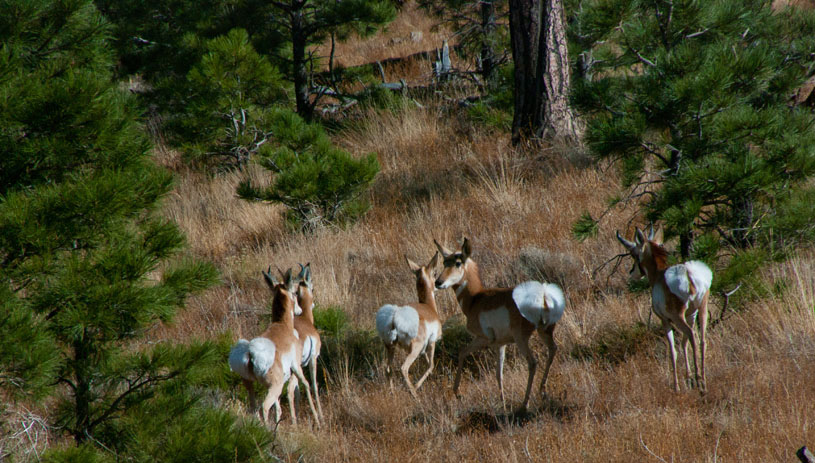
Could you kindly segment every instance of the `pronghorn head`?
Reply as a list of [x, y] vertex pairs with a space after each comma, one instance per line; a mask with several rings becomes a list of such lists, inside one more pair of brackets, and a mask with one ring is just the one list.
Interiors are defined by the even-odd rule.
[[652, 224], [647, 237], [639, 228], [635, 228], [635, 241], [633, 242], [622, 237], [617, 230], [616, 237], [622, 243], [634, 260], [631, 270], [629, 272], [630, 279], [635, 280], [648, 276], [647, 272], [650, 267], [659, 270], [666, 268], [666, 260], [667, 254], [662, 243], [662, 230], [655, 231]]
[[436, 268], [438, 261], [439, 254], [437, 251], [426, 266], [422, 266], [417, 264], [411, 260], [405, 254], [405, 259], [411, 271], [415, 274], [417, 278], [416, 282], [419, 289], [429, 287], [432, 293], [435, 278], [437, 273]]
[[266, 271], [262, 272], [265, 280], [267, 284], [273, 292], [273, 319], [277, 316], [276, 311], [282, 312], [291, 308], [293, 315], [298, 315], [302, 314], [302, 310], [299, 304], [296, 296], [299, 283], [299, 278], [292, 275], [291, 268], [284, 273], [278, 269], [282, 277], [282, 281], [277, 281], [271, 271], [271, 267]]
[[465, 274], [465, 267], [471, 253], [471, 246], [468, 239], [464, 238], [463, 242], [459, 251], [453, 252], [443, 246], [435, 240], [434, 241], [443, 258], [443, 269], [441, 275], [436, 279], [435, 286], [439, 289], [445, 289], [460, 283]]
[[298, 263], [301, 268], [300, 272], [297, 277], [299, 281], [297, 292], [297, 299], [301, 308], [311, 308], [313, 305], [313, 284], [310, 263], [308, 263], [304, 266]]

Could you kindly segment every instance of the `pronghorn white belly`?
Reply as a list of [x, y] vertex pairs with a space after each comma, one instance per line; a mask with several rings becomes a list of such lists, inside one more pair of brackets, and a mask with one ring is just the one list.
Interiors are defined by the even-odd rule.
[[667, 307], [666, 300], [666, 295], [663, 286], [659, 284], [657, 284], [652, 287], [652, 307], [656, 315], [663, 319], [667, 320], [668, 316], [666, 308]]
[[425, 321], [424, 323], [426, 334], [427, 334], [424, 345], [422, 349], [422, 353], [424, 353], [429, 345], [438, 341], [441, 337], [442, 330], [441, 329], [441, 323], [437, 321]]
[[428, 343], [432, 342], [436, 342], [440, 339], [442, 334], [441, 323], [438, 321], [425, 321], [425, 328], [427, 333], [427, 337]]
[[398, 306], [387, 304], [379, 309], [376, 316], [376, 323], [377, 331], [381, 339], [387, 344], [393, 344], [397, 342], [407, 347], [413, 339], [417, 336], [419, 327], [419, 318], [418, 313], [413, 307], [407, 306]]
[[512, 293], [512, 297], [522, 316], [536, 327], [553, 325], [559, 321], [565, 309], [565, 297], [562, 291], [557, 285], [548, 283], [542, 283], [535, 281], [527, 281], [515, 287]]
[[514, 341], [510, 327], [510, 319], [508, 309], [503, 306], [487, 311], [479, 313], [479, 322], [483, 335], [493, 344], [506, 344]]
[[280, 352], [280, 360], [283, 373], [283, 378], [284, 382], [288, 380], [291, 374], [292, 370], [298, 366], [298, 362], [296, 345], [292, 344], [289, 350], [285, 352]]
[[317, 341], [315, 337], [311, 336], [305, 336], [303, 343], [303, 349], [302, 356], [301, 365], [305, 366], [309, 364], [315, 356], [320, 355], [317, 351]]

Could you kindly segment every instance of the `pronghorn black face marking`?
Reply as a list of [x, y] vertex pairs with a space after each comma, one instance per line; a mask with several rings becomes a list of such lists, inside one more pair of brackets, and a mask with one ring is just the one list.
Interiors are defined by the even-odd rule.
[[468, 257], [462, 253], [455, 253], [444, 258], [443, 263], [444, 268], [435, 283], [436, 288], [443, 289], [450, 287], [460, 282], [464, 275], [464, 267]]

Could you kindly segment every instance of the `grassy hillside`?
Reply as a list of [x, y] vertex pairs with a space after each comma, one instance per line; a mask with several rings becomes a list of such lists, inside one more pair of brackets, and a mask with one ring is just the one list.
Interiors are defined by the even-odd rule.
[[[230, 173], [209, 176], [183, 169], [175, 151], [157, 150], [156, 161], [178, 172], [177, 188], [165, 201], [164, 214], [181, 225], [194, 254], [216, 263], [224, 283], [195, 298], [173, 324], [154, 327], [149, 341], [230, 335], [234, 338], [255, 336], [264, 329], [269, 292], [259, 273], [268, 266], [285, 268], [312, 262], [317, 310], [339, 309], [347, 315], [347, 331], [337, 340], [325, 331], [321, 372], [324, 425], [314, 428], [304, 407], [300, 426], [292, 427], [285, 409], [275, 451], [287, 461], [792, 461], [801, 445], [815, 445], [815, 251], [803, 248], [796, 257], [762, 270], [770, 294], [761, 298], [742, 297], [743, 303], [708, 331], [707, 396], [694, 391], [672, 392], [666, 346], [653, 321], [648, 330], [649, 294], [629, 292], [626, 281], [629, 262], [593, 271], [622, 249], [613, 234], [643, 224], [633, 208], [617, 208], [604, 218], [598, 237], [578, 243], [570, 229], [584, 209], [599, 214], [620, 186], [613, 166], [591, 163], [573, 147], [556, 146], [530, 152], [512, 150], [508, 133], [471, 123], [461, 111], [432, 101], [395, 110], [365, 110], [333, 135], [335, 142], [355, 154], [377, 153], [382, 169], [371, 192], [372, 209], [361, 221], [345, 229], [325, 229], [311, 236], [290, 231], [278, 205], [249, 203], [237, 198], [234, 190], [242, 174]], [[438, 366], [414, 400], [399, 379], [390, 391], [382, 364], [383, 350], [373, 334], [375, 312], [383, 303], [406, 303], [416, 299], [414, 280], [402, 256], [424, 263], [434, 254], [433, 238], [451, 246], [463, 236], [469, 237], [486, 286], [509, 286], [530, 278], [546, 278], [561, 285], [567, 296], [566, 312], [554, 333], [560, 349], [550, 374], [547, 399], [537, 396], [538, 372], [529, 414], [511, 413], [521, 403], [527, 375], [526, 364], [511, 345], [504, 376], [508, 410], [502, 410], [495, 374], [495, 358], [492, 352], [475, 357], [463, 379], [461, 400], [452, 395], [453, 359], [461, 345], [463, 317], [450, 289], [435, 293], [446, 328]], [[431, 32], [432, 21], [410, 7], [386, 33], [366, 41], [348, 43], [337, 49], [337, 61], [350, 65], [437, 47], [441, 33]], [[44, 444], [21, 431], [27, 422], [35, 433], [37, 412], [22, 411], [5, 445], [40, 449]], [[220, 405], [243, 412], [247, 396], [237, 382], [232, 390], [213, 399]], [[406, 67], [404, 76], [418, 83], [430, 74], [429, 66]], [[711, 319], [720, 319], [721, 297], [711, 299]], [[535, 335], [532, 346], [541, 360], [546, 351]], [[258, 182], [265, 181], [262, 169], [249, 167]], [[417, 376], [427, 365], [422, 358], [412, 367]], [[422, 31], [422, 41], [410, 40], [412, 30]]]
[[[284, 423], [279, 432], [281, 450], [292, 460], [332, 461], [441, 460], [524, 461], [791, 461], [798, 446], [815, 443], [811, 417], [815, 415], [815, 252], [804, 250], [795, 258], [767, 269], [763, 275], [775, 295], [743, 304], [739, 311], [709, 330], [708, 371], [709, 393], [701, 399], [696, 391], [671, 391], [665, 345], [657, 330], [646, 330], [649, 295], [629, 293], [625, 280], [628, 262], [614, 273], [609, 265], [593, 276], [593, 269], [622, 250], [612, 234], [635, 220], [634, 209], [619, 208], [605, 218], [599, 237], [580, 243], [571, 236], [571, 226], [583, 210], [599, 213], [619, 186], [614, 167], [588, 163], [569, 146], [528, 153], [512, 151], [507, 133], [474, 125], [456, 111], [433, 103], [394, 111], [369, 111], [334, 136], [339, 145], [357, 154], [376, 152], [383, 169], [372, 191], [373, 210], [360, 222], [343, 230], [327, 229], [313, 236], [289, 233], [277, 206], [245, 203], [233, 195], [238, 176], [227, 174], [213, 178], [183, 173], [175, 194], [166, 201], [166, 214], [182, 224], [196, 254], [213, 259], [221, 269], [225, 284], [196, 299], [176, 324], [155, 329], [155, 339], [232, 333], [235, 338], [261, 332], [268, 292], [260, 277], [260, 268], [312, 262], [318, 308], [342, 308], [352, 330], [373, 330], [375, 310], [384, 303], [406, 303], [416, 298], [412, 277], [402, 255], [424, 263], [434, 252], [433, 237], [451, 245], [462, 236], [469, 236], [486, 285], [509, 286], [528, 278], [547, 278], [561, 284], [569, 297], [566, 312], [555, 333], [561, 349], [553, 367], [546, 401], [535, 395], [529, 415], [517, 416], [500, 408], [493, 353], [478, 356], [463, 384], [461, 401], [453, 398], [451, 361], [463, 318], [450, 290], [437, 293], [448, 338], [441, 346], [441, 364], [420, 391], [421, 400], [414, 402], [399, 380], [391, 393], [383, 373], [381, 347], [370, 332], [361, 350], [329, 344], [323, 363], [325, 426], [321, 429]], [[428, 20], [410, 8], [386, 34], [338, 48], [337, 61], [351, 64], [390, 57], [381, 51], [414, 28], [423, 31], [423, 47], [434, 48]], [[527, 368], [511, 346], [505, 381], [510, 410], [521, 403]], [[406, 76], [419, 82], [430, 70], [420, 65]], [[243, 390], [235, 387], [230, 403], [246, 403]], [[722, 298], [712, 297], [712, 319], [718, 319]], [[533, 337], [540, 358], [546, 349]], [[416, 373], [426, 367], [421, 358], [414, 366]], [[160, 158], [171, 165], [172, 152]]]

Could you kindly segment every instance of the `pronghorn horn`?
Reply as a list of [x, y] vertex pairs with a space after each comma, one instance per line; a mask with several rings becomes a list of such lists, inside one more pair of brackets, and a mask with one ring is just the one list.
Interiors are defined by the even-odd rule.
[[447, 248], [441, 245], [438, 241], [434, 239], [434, 242], [439, 251], [445, 259], [446, 258], [454, 253], [453, 252]]
[[642, 244], [646, 242], [646, 239], [644, 233], [638, 228], [636, 228], [636, 232], [635, 237], [638, 244]]
[[624, 238], [620, 235], [619, 231], [616, 231], [616, 236], [617, 238], [629, 251], [634, 249], [637, 247], [636, 243], [635, 243]]
[[298, 278], [305, 280], [307, 271], [305, 267], [300, 263], [298, 261], [298, 265], [300, 266], [300, 271], [298, 274]]
[[655, 236], [655, 230], [653, 224], [651, 222], [648, 236], [648, 240], [653, 240]]

